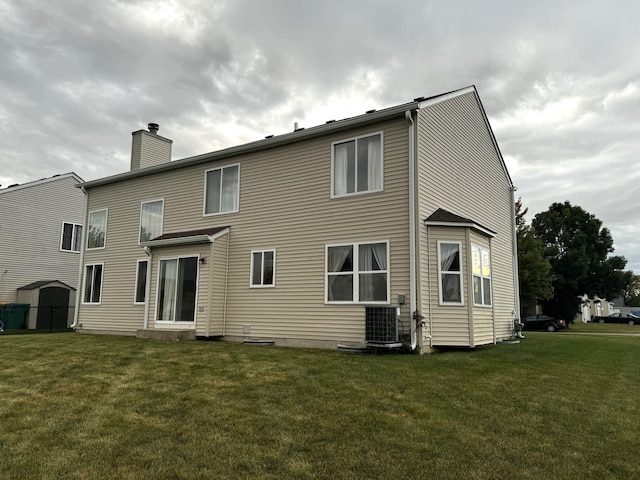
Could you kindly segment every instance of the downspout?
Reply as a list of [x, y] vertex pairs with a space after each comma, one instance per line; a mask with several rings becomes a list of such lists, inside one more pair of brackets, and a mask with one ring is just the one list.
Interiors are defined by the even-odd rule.
[[74, 305], [74, 317], [73, 322], [70, 327], [74, 329], [78, 328], [79, 311], [80, 299], [83, 293], [82, 288], [83, 265], [84, 261], [84, 254], [86, 245], [87, 225], [88, 197], [87, 191], [84, 187], [80, 187], [84, 195], [83, 221], [82, 234], [82, 238], [78, 270], [78, 274], [77, 287]]
[[153, 257], [151, 249], [147, 246], [145, 246], [144, 249], [145, 254], [149, 257], [148, 266], [146, 273], [145, 294], [145, 298], [144, 317], [143, 330], [148, 328], [149, 313], [150, 305], [149, 306], [150, 298], [150, 293], [151, 273], [153, 265]]
[[228, 285], [229, 258], [230, 242], [230, 231], [227, 235], [226, 256], [225, 275], [224, 294], [223, 317], [223, 327], [222, 331], [223, 337], [226, 336], [226, 331], [227, 309]]
[[408, 129], [409, 145], [409, 236], [410, 272], [410, 319], [411, 341], [411, 350], [415, 350], [418, 342], [417, 337], [416, 320], [413, 313], [417, 311], [417, 300], [416, 296], [417, 292], [416, 263], [416, 216], [415, 193], [415, 125], [411, 110], [405, 111], [405, 118], [409, 125]]
[[514, 186], [510, 186], [511, 196], [512, 222], [512, 231], [513, 265], [514, 287], [515, 296], [514, 301], [515, 308], [514, 319], [520, 319], [521, 312], [520, 307], [519, 277], [518, 260], [517, 231], [515, 205], [515, 193], [518, 189]]

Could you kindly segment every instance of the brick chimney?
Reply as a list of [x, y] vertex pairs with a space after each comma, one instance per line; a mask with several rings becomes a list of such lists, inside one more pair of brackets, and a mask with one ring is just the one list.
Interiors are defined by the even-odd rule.
[[170, 162], [171, 158], [172, 140], [158, 135], [159, 125], [155, 123], [148, 123], [148, 130], [141, 130], [132, 132], [131, 171], [137, 170]]

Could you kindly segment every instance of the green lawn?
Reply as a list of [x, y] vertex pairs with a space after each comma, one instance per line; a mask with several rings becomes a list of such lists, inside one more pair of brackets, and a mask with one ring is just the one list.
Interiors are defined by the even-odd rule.
[[170, 479], [220, 478], [281, 479], [392, 479], [419, 478], [512, 479], [640, 478], [640, 374], [640, 337], [571, 335], [528, 332], [522, 343], [426, 355], [348, 355], [339, 352], [252, 346], [218, 342], [163, 342], [125, 337], [83, 335], [71, 333], [0, 336], [0, 479], [61, 479], [65, 478]]

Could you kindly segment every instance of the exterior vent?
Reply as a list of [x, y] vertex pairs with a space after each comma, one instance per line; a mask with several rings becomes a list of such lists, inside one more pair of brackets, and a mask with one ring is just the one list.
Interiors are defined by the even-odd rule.
[[365, 309], [365, 332], [367, 344], [394, 344], [398, 343], [398, 309], [395, 307], [373, 306], [367, 306]]

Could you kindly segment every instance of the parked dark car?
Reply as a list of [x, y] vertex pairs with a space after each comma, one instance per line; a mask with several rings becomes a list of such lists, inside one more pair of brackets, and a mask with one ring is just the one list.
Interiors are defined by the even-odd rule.
[[615, 313], [608, 316], [594, 316], [591, 321], [599, 323], [619, 323], [631, 325], [640, 324], [640, 317], [635, 315], [631, 313]]
[[523, 319], [523, 330], [545, 330], [551, 332], [566, 328], [567, 325], [564, 319], [557, 319], [547, 315], [541, 314], [528, 316]]

